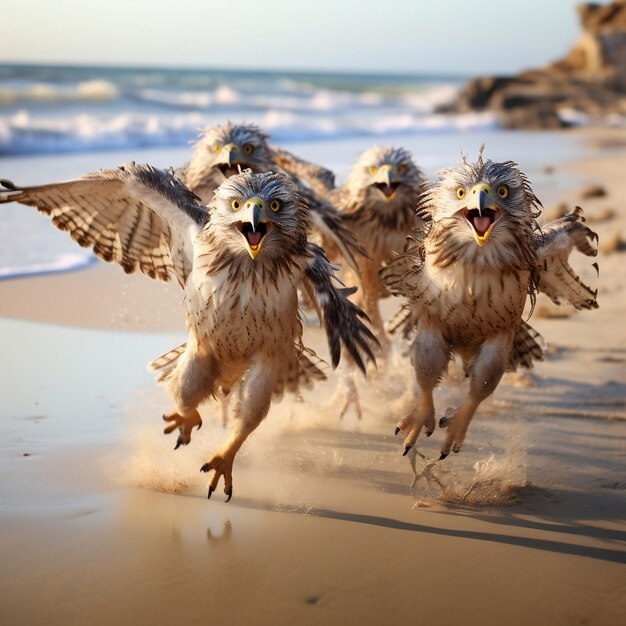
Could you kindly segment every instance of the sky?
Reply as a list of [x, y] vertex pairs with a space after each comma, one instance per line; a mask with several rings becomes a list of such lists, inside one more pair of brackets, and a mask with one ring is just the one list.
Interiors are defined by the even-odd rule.
[[280, 69], [428, 74], [475, 75], [490, 73], [512, 73], [527, 68], [539, 66], [564, 55], [580, 33], [575, 8], [580, 0], [359, 0], [264, 0], [104, 0], [0, 0], [2, 31], [0, 38], [0, 62], [15, 62], [227, 68]]

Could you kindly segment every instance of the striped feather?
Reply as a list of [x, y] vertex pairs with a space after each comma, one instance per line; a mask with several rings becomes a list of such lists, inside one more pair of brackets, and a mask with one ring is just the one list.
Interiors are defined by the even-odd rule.
[[91, 247], [95, 255], [104, 261], [118, 263], [128, 274], [138, 269], [150, 277], [167, 281], [174, 275], [182, 286], [191, 270], [193, 257], [192, 238], [204, 225], [208, 219], [207, 210], [196, 203], [196, 197], [171, 175], [146, 165], [130, 165], [85, 175], [78, 179], [34, 187], [20, 188], [8, 181], [2, 181], [0, 191], [0, 203], [13, 201], [32, 206], [50, 218], [53, 225], [69, 234], [81, 247]]

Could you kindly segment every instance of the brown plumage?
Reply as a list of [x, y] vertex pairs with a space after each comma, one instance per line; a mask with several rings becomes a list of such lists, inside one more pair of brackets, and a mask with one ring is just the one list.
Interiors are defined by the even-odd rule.
[[337, 248], [344, 262], [356, 269], [357, 263], [353, 254], [362, 255], [365, 251], [343, 223], [335, 208], [326, 199], [328, 190], [334, 184], [334, 176], [331, 171], [296, 156], [285, 150], [270, 145], [268, 135], [255, 125], [251, 124], [227, 124], [211, 126], [204, 129], [194, 148], [189, 162], [174, 173], [205, 205], [211, 201], [216, 188], [229, 177], [247, 168], [255, 172], [280, 172], [288, 175], [298, 188], [299, 195], [308, 207], [311, 227]]
[[[383, 264], [405, 249], [407, 236], [422, 227], [422, 220], [416, 216], [416, 207], [420, 189], [424, 180], [421, 171], [417, 168], [408, 152], [404, 148], [383, 147], [375, 146], [362, 153], [352, 168], [344, 184], [333, 191], [330, 197], [341, 216], [345, 225], [365, 248], [366, 256], [358, 257], [359, 273], [344, 267], [342, 271], [342, 279], [349, 284], [356, 284], [358, 288], [352, 299], [367, 315], [371, 325], [385, 352], [388, 344], [379, 305], [380, 299], [390, 295], [380, 279], [379, 272]], [[358, 392], [352, 373], [347, 371], [338, 390], [341, 418], [353, 404], [358, 418], [362, 418]], [[323, 244], [333, 262], [339, 260], [338, 252], [331, 241], [324, 240]]]
[[363, 246], [367, 256], [358, 258], [360, 275], [344, 274], [349, 282], [357, 285], [358, 289], [353, 299], [367, 314], [380, 341], [385, 343], [385, 333], [378, 300], [389, 295], [379, 276], [381, 266], [406, 248], [407, 237], [422, 227], [422, 221], [416, 214], [417, 201], [424, 179], [423, 174], [414, 163], [409, 152], [402, 148], [383, 147], [375, 146], [361, 154], [352, 168], [344, 184], [332, 193], [331, 200], [340, 213], [346, 226]]
[[406, 309], [392, 324], [415, 336], [411, 348], [412, 360], [421, 394], [417, 405], [399, 424], [396, 432], [405, 431], [405, 453], [413, 446], [423, 425], [430, 436], [434, 429], [433, 389], [444, 373], [454, 352], [462, 357], [469, 376], [469, 392], [451, 418], [442, 422], [448, 429], [440, 457], [460, 450], [470, 422], [480, 403], [494, 391], [506, 369], [529, 364], [542, 353], [538, 335], [521, 318], [527, 298], [533, 300], [538, 290], [546, 293], [556, 301], [563, 299], [578, 308], [597, 308], [596, 293], [582, 283], [568, 264], [568, 257], [574, 248], [591, 257], [597, 253], [591, 244], [598, 236], [584, 225], [580, 208], [541, 229], [536, 222], [540, 204], [524, 174], [512, 162], [496, 163], [482, 158], [482, 149], [475, 164], [463, 159], [459, 167], [442, 170], [439, 180], [431, 182], [420, 198], [418, 210], [426, 219], [427, 227], [417, 234], [411, 248], [388, 264], [381, 274], [386, 285], [395, 293], [407, 298]]
[[268, 412], [273, 397], [325, 378], [318, 357], [303, 345], [297, 293], [302, 287], [314, 298], [321, 312], [327, 334], [333, 368], [338, 364], [343, 347], [364, 371], [366, 361], [372, 359], [373, 334], [361, 323], [362, 312], [345, 297], [353, 290], [335, 287], [333, 270], [320, 248], [308, 242], [309, 213], [292, 182], [284, 174], [244, 172], [231, 177], [219, 186], [208, 209], [198, 204], [194, 195], [172, 176], [148, 166], [132, 165], [114, 170], [107, 170], [71, 181], [22, 189], [4, 180], [0, 203], [14, 201], [37, 207], [83, 246], [90, 246], [100, 258], [120, 264], [128, 272], [138, 269], [156, 279], [167, 280], [173, 275], [185, 289], [188, 341], [152, 362], [151, 367], [167, 387], [177, 409], [165, 417], [167, 433], [180, 430], [176, 447], [190, 442], [192, 427], [202, 425], [197, 406], [211, 396], [237, 395], [231, 437], [201, 469], [214, 472], [207, 494], [211, 495], [223, 475], [228, 499], [232, 494], [232, 466], [237, 451]]

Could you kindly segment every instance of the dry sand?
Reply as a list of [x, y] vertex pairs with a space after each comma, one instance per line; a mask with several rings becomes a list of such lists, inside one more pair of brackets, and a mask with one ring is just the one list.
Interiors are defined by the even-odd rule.
[[[102, 265], [77, 273], [0, 282], [0, 325], [5, 349], [2, 374], [0, 520], [3, 571], [0, 583], [0, 621], [4, 624], [458, 624], [619, 624], [626, 615], [626, 366], [624, 242], [626, 238], [626, 146], [623, 134], [581, 131], [603, 147], [603, 156], [565, 165], [578, 182], [561, 200], [571, 205], [579, 202], [601, 237], [599, 310], [567, 315], [540, 301], [532, 323], [549, 342], [548, 358], [529, 375], [509, 375], [473, 421], [463, 452], [438, 465], [416, 458], [417, 481], [393, 430], [411, 374], [399, 344], [386, 374], [361, 385], [365, 415], [361, 423], [351, 414], [339, 422], [332, 402], [333, 382], [305, 394], [304, 401], [287, 400], [277, 405], [242, 449], [235, 466], [235, 496], [228, 505], [220, 492], [206, 501], [206, 480], [197, 469], [225, 436], [211, 404], [204, 409], [205, 425], [187, 448], [172, 451], [174, 441], [161, 435], [160, 415], [170, 404], [143, 369], [144, 363], [182, 339], [179, 291]], [[452, 374], [435, 396], [439, 414], [458, 399], [464, 387]], [[579, 191], [592, 182], [605, 186], [609, 195], [581, 202]], [[417, 446], [426, 458], [437, 457], [442, 431]], [[317, 347], [324, 343], [319, 329], [308, 329], [306, 342]], [[587, 259], [582, 264], [587, 280], [596, 280]]]

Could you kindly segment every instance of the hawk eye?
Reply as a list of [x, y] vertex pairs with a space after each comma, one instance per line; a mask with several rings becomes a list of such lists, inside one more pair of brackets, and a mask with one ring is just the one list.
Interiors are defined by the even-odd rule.
[[465, 189], [462, 187], [458, 187], [456, 191], [456, 195], [458, 199], [462, 199], [465, 197], [466, 193]]
[[402, 174], [406, 172], [407, 168], [408, 167], [404, 164], [401, 164], [397, 166], [397, 169], [398, 173]]
[[505, 185], [500, 185], [497, 190], [497, 193], [500, 198], [504, 199], [508, 197], [509, 193], [509, 188]]
[[237, 211], [241, 208], [242, 204], [242, 202], [241, 201], [237, 199], [233, 199], [231, 202], [231, 209], [232, 207], [233, 211]]
[[378, 170], [378, 168], [374, 166], [370, 166], [369, 169], [370, 174], [375, 175]]
[[219, 144], [215, 144], [212, 149], [213, 149], [213, 152], [219, 152], [222, 148], [223, 147]]
[[253, 152], [254, 148], [251, 144], [247, 143], [243, 145], [243, 150], [245, 154], [250, 154]]
[[280, 209], [281, 205], [280, 201], [276, 199], [275, 199], [271, 201], [270, 205], [270, 209], [274, 212], [278, 211]]

